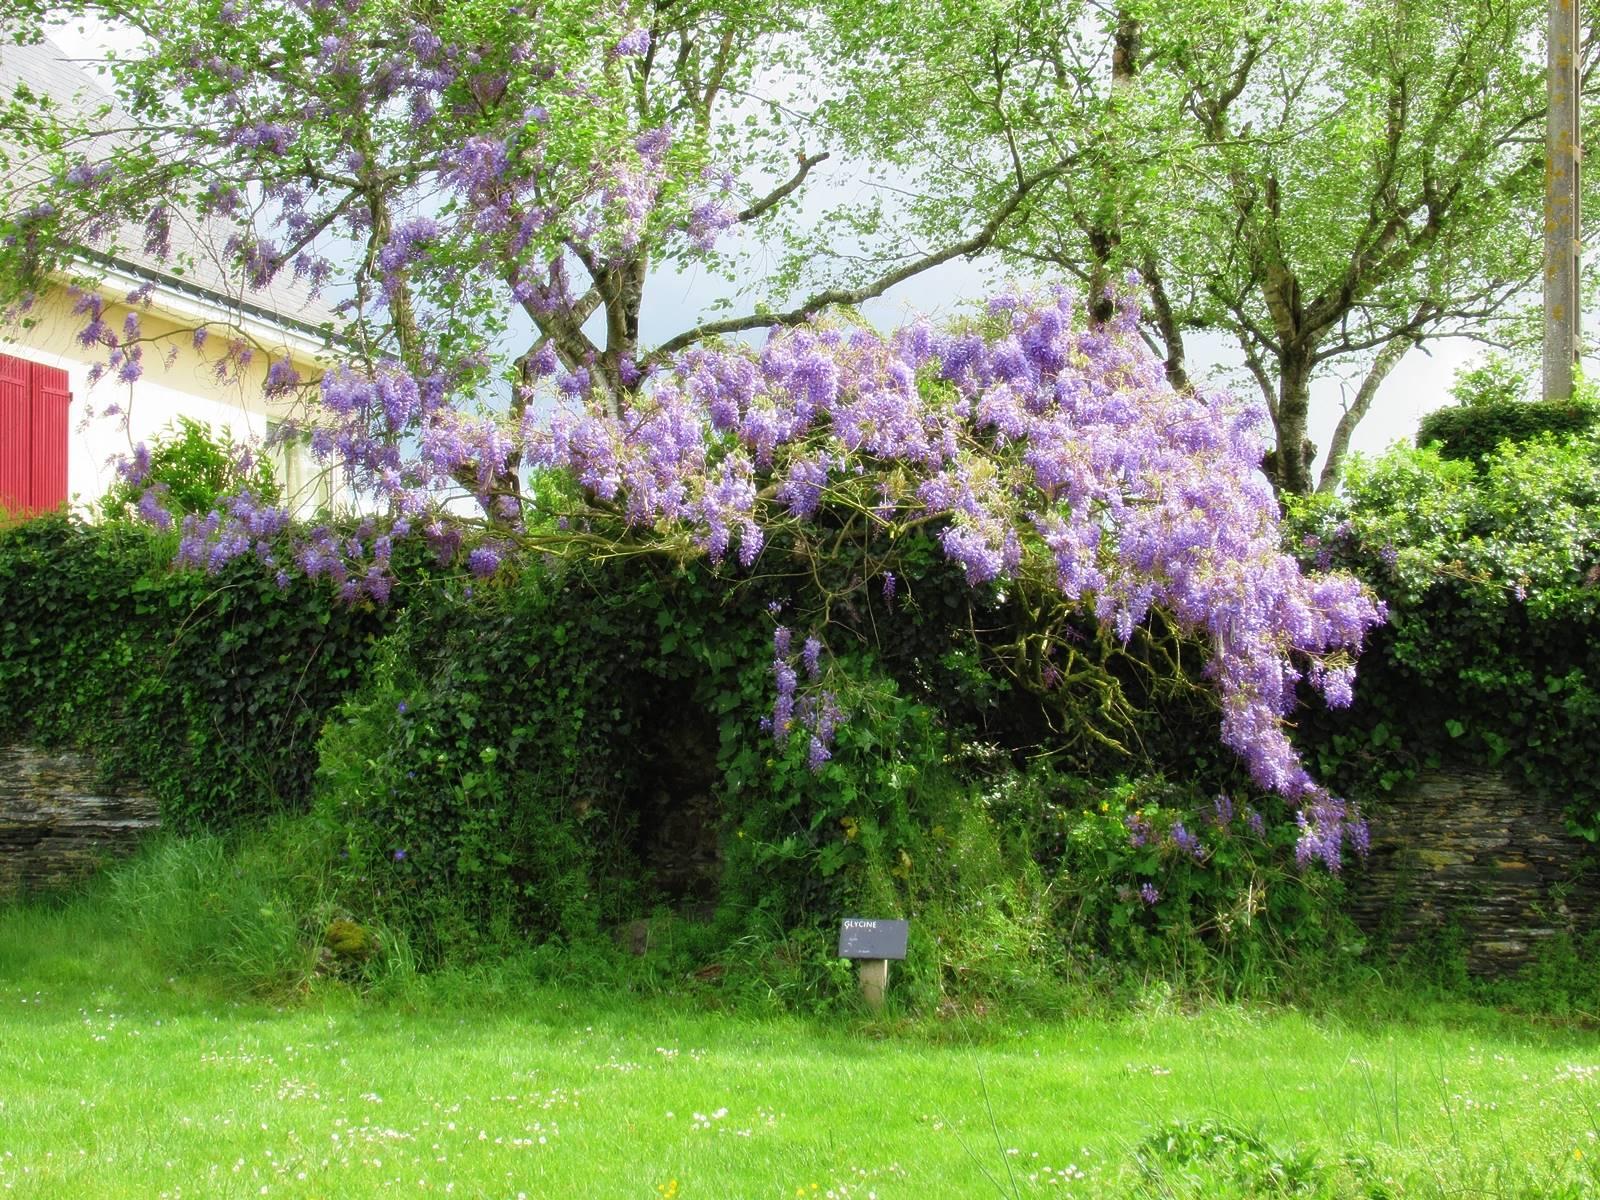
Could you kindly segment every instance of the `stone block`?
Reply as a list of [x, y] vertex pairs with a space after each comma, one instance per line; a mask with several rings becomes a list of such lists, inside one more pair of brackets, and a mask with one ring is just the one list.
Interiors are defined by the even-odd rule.
[[1401, 948], [1449, 921], [1465, 936], [1469, 970], [1486, 976], [1513, 972], [1537, 952], [1538, 943], [1562, 931], [1586, 932], [1600, 910], [1600, 877], [1580, 869], [1594, 850], [1567, 832], [1559, 801], [1535, 796], [1501, 772], [1443, 768], [1422, 774], [1410, 787], [1371, 807], [1372, 851], [1366, 864], [1353, 870], [1352, 905], [1357, 921], [1370, 930], [1387, 929]]
[[105, 861], [131, 852], [141, 837], [160, 825], [157, 804], [145, 796], [104, 786], [91, 758], [71, 751], [47, 751], [24, 745], [0, 745], [0, 897], [59, 888], [84, 880]]

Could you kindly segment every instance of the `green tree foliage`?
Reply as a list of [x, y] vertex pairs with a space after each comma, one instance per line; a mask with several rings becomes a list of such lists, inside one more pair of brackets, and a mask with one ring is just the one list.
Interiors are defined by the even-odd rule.
[[[1462, 407], [1472, 407], [1503, 404], [1529, 399], [1529, 373], [1527, 367], [1504, 353], [1492, 352], [1474, 366], [1458, 370], [1450, 390], [1451, 397]], [[1418, 442], [1425, 445], [1425, 438]]]
[[1312, 379], [1357, 371], [1359, 383], [1336, 427], [1319, 487], [1332, 487], [1351, 436], [1399, 359], [1425, 339], [1465, 328], [1481, 330], [1537, 279], [1542, 233], [1544, 70], [1541, 50], [1545, 5], [1530, 0], [1501, 4], [1351, 4], [1322, 0], [1251, 0], [1243, 3], [955, 4], [929, 1], [891, 8], [844, 36], [877, 47], [895, 67], [879, 85], [900, 97], [897, 121], [863, 116], [854, 127], [859, 141], [920, 180], [912, 212], [925, 237], [947, 226], [965, 206], [1009, 182], [1051, 175], [997, 240], [1017, 261], [1066, 270], [1100, 293], [1108, 281], [1135, 272], [1150, 290], [1146, 326], [1175, 383], [1188, 379], [1187, 337], [1200, 330], [1224, 333], [1237, 344], [1276, 426], [1270, 472], [1281, 491], [1308, 492], [1315, 483], [1307, 422]]
[[[721, 335], [801, 323], [827, 306], [858, 304], [953, 257], [983, 252], [1035, 184], [1004, 184], [967, 210], [958, 232], [910, 252], [903, 239], [865, 249], [860, 237], [883, 223], [875, 200], [802, 205], [846, 141], [840, 119], [883, 97], [859, 93], [843, 66], [876, 62], [870, 46], [842, 58], [822, 34], [829, 3], [718, 0], [619, 6], [587, 0], [518, 8], [476, 1], [427, 11], [373, 3], [349, 14], [298, 3], [118, 0], [57, 6], [7, 0], [0, 19], [24, 41], [79, 13], [105, 22], [129, 44], [108, 67], [116, 103], [40, 96], [24, 85], [6, 99], [0, 214], [11, 233], [0, 253], [0, 297], [12, 302], [56, 278], [94, 273], [82, 250], [106, 257], [141, 249], [177, 277], [222, 269], [242, 294], [285, 269], [319, 280], [350, 267], [357, 310], [383, 309], [358, 340], [370, 357], [396, 359], [414, 371], [494, 346], [498, 379], [471, 378], [487, 395], [529, 378], [531, 356], [549, 345], [569, 368], [588, 366], [620, 392], [637, 383], [636, 366]], [[640, 325], [655, 280], [688, 262], [752, 293], [716, 312], [675, 314], [650, 345]], [[404, 267], [420, 257], [443, 269], [425, 282]], [[171, 239], [170, 226], [199, 222], [200, 240]], [[244, 209], [246, 192], [278, 203]], [[492, 197], [496, 219], [474, 219]]]

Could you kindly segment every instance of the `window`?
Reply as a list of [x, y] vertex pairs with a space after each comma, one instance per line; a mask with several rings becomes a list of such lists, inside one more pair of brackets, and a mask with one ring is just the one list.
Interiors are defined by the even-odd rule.
[[287, 438], [281, 434], [281, 422], [269, 420], [267, 426], [270, 461], [286, 508], [297, 518], [309, 518], [323, 510], [331, 510], [334, 498], [331, 472], [318, 466], [311, 457], [308, 434]]

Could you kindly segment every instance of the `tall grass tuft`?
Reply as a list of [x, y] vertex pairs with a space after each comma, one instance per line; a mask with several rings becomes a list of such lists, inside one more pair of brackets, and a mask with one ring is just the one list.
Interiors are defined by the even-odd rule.
[[[408, 947], [391, 932], [342, 906], [333, 869], [336, 850], [326, 828], [309, 817], [284, 817], [260, 828], [225, 838], [207, 834], [157, 839], [127, 864], [109, 874], [102, 885], [102, 909], [154, 963], [170, 973], [203, 978], [227, 990], [268, 998], [303, 993], [321, 978], [369, 982], [397, 973], [410, 974]], [[360, 958], [342, 958], [326, 945], [331, 923], [355, 920], [368, 939]]]

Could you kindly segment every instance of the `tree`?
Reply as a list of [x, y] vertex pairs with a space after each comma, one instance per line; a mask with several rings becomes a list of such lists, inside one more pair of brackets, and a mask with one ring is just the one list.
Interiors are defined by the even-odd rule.
[[[973, 588], [1014, 587], [1037, 599], [1041, 626], [1020, 640], [1014, 669], [1042, 694], [1105, 683], [1078, 665], [1068, 612], [1126, 644], [1159, 606], [1172, 627], [1207, 644], [1223, 739], [1245, 758], [1259, 783], [1300, 802], [1301, 854], [1333, 865], [1364, 828], [1304, 770], [1283, 727], [1303, 679], [1333, 703], [1348, 703], [1354, 653], [1379, 611], [1350, 577], [1305, 577], [1280, 547], [1276, 507], [1257, 471], [1260, 439], [1252, 413], [1227, 398], [1174, 389], [1134, 337], [1130, 311], [1099, 313], [1095, 328], [1077, 329], [1070, 294], [1000, 297], [965, 327], [877, 333], [821, 308], [852, 305], [953, 255], [982, 250], [1077, 158], [1068, 148], [985, 187], [972, 208], [983, 222], [864, 280], [823, 288], [789, 310], [704, 321], [652, 348], [640, 345], [638, 318], [652, 260], [712, 252], [719, 231], [764, 219], [803, 185], [818, 156], [801, 154], [788, 177], [750, 199], [729, 196], [740, 178], [769, 169], [788, 118], [750, 137], [718, 116], [718, 96], [745, 94], [767, 69], [794, 70], [812, 29], [766, 4], [661, 5], [638, 17], [586, 0], [528, 10], [473, 3], [433, 11], [381, 5], [178, 0], [115, 9], [147, 39], [147, 53], [114, 69], [129, 121], [110, 156], [84, 153], [88, 132], [36, 114], [31, 142], [55, 171], [45, 199], [14, 215], [0, 268], [25, 288], [136, 220], [148, 254], [185, 265], [171, 226], [192, 216], [230, 230], [227, 265], [247, 290], [291, 269], [337, 294], [344, 317], [328, 330], [329, 369], [313, 383], [274, 362], [263, 382], [269, 394], [311, 393], [312, 449], [348, 469], [384, 512], [355, 533], [327, 526], [304, 531], [293, 551], [299, 570], [331, 579], [348, 598], [387, 598], [395, 540], [420, 535], [476, 575], [492, 575], [514, 550], [654, 554], [707, 563], [732, 585], [760, 562], [794, 583], [797, 614], [821, 633], [841, 631], [829, 614], [869, 585], [891, 592], [905, 556], [935, 550], [960, 567]], [[786, 626], [774, 642], [772, 731], [823, 764], [842, 708], [828, 687], [820, 638], [793, 653]], [[286, 513], [244, 493], [207, 515], [184, 518], [180, 560], [213, 569], [248, 552], [271, 556]], [[858, 106], [824, 107], [817, 120], [853, 149], [862, 110], [904, 120], [904, 107], [854, 86], [883, 66], [880, 46], [849, 35], [816, 58]], [[114, 330], [89, 296], [85, 333], [126, 377], [144, 370], [138, 313]], [[521, 482], [529, 469], [557, 475], [556, 508], [531, 511]], [[453, 484], [477, 497], [484, 520], [464, 525], [441, 502]], [[842, 581], [824, 587], [818, 561], [850, 555]], [[235, 338], [220, 353], [223, 368], [241, 370], [248, 347]], [[714, 339], [769, 327], [761, 348]], [[329, 233], [356, 247], [347, 258], [318, 246]], [[508, 310], [521, 311], [534, 327], [520, 346]], [[797, 665], [816, 678], [802, 696]]]
[[[525, 383], [530, 361], [548, 347], [567, 368], [591, 371], [620, 398], [653, 360], [711, 337], [798, 323], [831, 304], [856, 304], [953, 257], [981, 252], [1037, 180], [995, 194], [960, 233], [921, 254], [857, 266], [851, 278], [801, 279], [798, 253], [754, 311], [698, 322], [653, 347], [639, 345], [639, 316], [653, 268], [688, 258], [732, 274], [741, 271], [733, 231], [755, 229], [764, 243], [792, 242], [797, 200], [833, 138], [824, 114], [786, 104], [796, 78], [847, 105], [808, 29], [816, 9], [757, 0], [621, 5], [584, 0], [508, 10], [497, 3], [435, 6], [132, 0], [67, 9], [6, 4], [6, 23], [27, 30], [79, 10], [133, 32], [140, 48], [110, 65], [124, 112], [74, 113], [24, 93], [10, 105], [14, 189], [7, 207], [16, 241], [5, 265], [13, 297], [76, 261], [83, 246], [104, 253], [133, 238], [177, 274], [195, 269], [194, 257], [225, 248], [224, 272], [242, 298], [286, 271], [337, 291], [346, 318], [330, 331], [371, 364], [390, 357], [456, 393], [471, 393], [498, 372]], [[141, 370], [139, 338], [95, 330], [128, 376]], [[62, 181], [45, 212], [32, 202], [41, 173]], [[835, 224], [859, 227], [871, 216], [847, 207], [832, 214]], [[172, 236], [177, 223], [202, 225], [199, 239]]]
[[[1354, 430], [1373, 404], [1383, 381], [1409, 350], [1434, 336], [1478, 334], [1538, 280], [1542, 231], [1543, 7], [1534, 2], [1369, 4], [1308, 0], [1258, 0], [1224, 5], [1133, 1], [1120, 5], [920, 4], [910, 20], [886, 20], [876, 32], [920, 64], [906, 124], [878, 135], [907, 162], [930, 161], [917, 214], [931, 237], [996, 179], [1025, 178], [1039, 161], [1071, 163], [997, 239], [1015, 259], [1069, 272], [1099, 294], [1108, 280], [1137, 273], [1149, 294], [1144, 326], [1176, 386], [1189, 383], [1186, 334], [1219, 330], [1234, 339], [1272, 417], [1275, 444], [1267, 467], [1282, 492], [1311, 491], [1314, 448], [1306, 437], [1311, 381], [1324, 373], [1358, 368], [1361, 382], [1337, 424], [1318, 487], [1331, 488]], [[1596, 42], [1584, 47], [1585, 90], [1595, 87]], [[951, 161], [967, 163], [958, 194], [946, 185]]]

